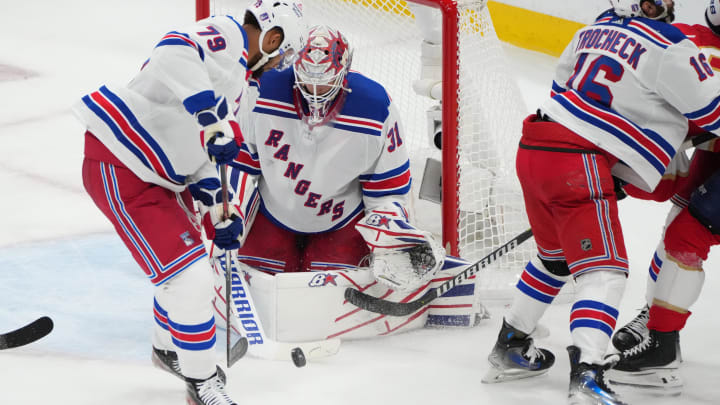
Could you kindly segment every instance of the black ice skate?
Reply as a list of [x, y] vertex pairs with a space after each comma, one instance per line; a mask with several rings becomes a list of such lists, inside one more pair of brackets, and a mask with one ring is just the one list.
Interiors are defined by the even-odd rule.
[[618, 397], [606, 384], [604, 380], [604, 372], [608, 365], [579, 363], [581, 350], [575, 346], [568, 346], [567, 348], [570, 359], [570, 381], [568, 395], [568, 404], [573, 405], [628, 405], [621, 401]]
[[516, 379], [525, 378], [543, 374], [554, 364], [555, 357], [549, 350], [535, 348], [533, 340], [530, 336], [516, 329], [503, 320], [503, 324], [496, 343], [488, 358], [491, 367], [482, 379], [482, 383], [493, 383]]
[[639, 344], [648, 337], [649, 332], [647, 326], [649, 318], [649, 309], [648, 305], [645, 305], [635, 318], [622, 327], [618, 329], [612, 338], [612, 344], [618, 351], [622, 352], [631, 348]]
[[[153, 365], [185, 381], [185, 378], [181, 371], [176, 351], [163, 350], [153, 347], [152, 360]], [[217, 374], [224, 384], [226, 381], [226, 376], [222, 369], [217, 365]]]
[[186, 378], [187, 392], [187, 405], [237, 405], [234, 401], [230, 399], [225, 390], [225, 382], [215, 373], [210, 378], [203, 380]]
[[680, 364], [679, 331], [665, 332], [660, 332], [650, 329], [648, 338], [637, 345], [621, 353], [621, 359], [608, 374], [608, 378], [611, 383], [621, 385], [627, 385], [635, 387], [659, 391], [665, 394], [678, 394], [682, 391], [683, 380], [678, 370]]

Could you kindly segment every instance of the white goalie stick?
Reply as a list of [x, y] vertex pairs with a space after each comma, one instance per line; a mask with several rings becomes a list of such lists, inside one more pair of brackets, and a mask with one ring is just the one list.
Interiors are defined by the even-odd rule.
[[482, 269], [495, 262], [501, 257], [514, 249], [532, 236], [532, 231], [528, 229], [495, 250], [480, 260], [466, 268], [451, 279], [436, 287], [429, 290], [418, 299], [408, 302], [394, 302], [371, 296], [353, 288], [347, 288], [345, 291], [345, 298], [351, 303], [360, 308], [376, 313], [394, 316], [406, 316], [415, 312], [472, 276]]
[[[226, 363], [228, 368], [235, 364], [238, 360], [244, 356], [248, 349], [248, 339], [242, 335], [236, 343], [232, 344], [231, 340], [232, 332], [230, 322], [231, 307], [227, 304], [225, 316], [226, 324]], [[227, 165], [221, 165], [220, 169], [221, 179], [221, 186], [223, 210], [223, 220], [229, 219], [229, 199], [227, 173]], [[230, 302], [231, 281], [230, 272], [226, 272], [225, 283], [225, 298], [226, 302]], [[226, 268], [230, 268], [232, 259], [230, 250], [226, 250], [224, 259]]]
[[[227, 294], [227, 286], [225, 296], [230, 295], [229, 299], [230, 305], [226, 305], [226, 309], [231, 307], [234, 313], [226, 316], [235, 316], [239, 322], [241, 331], [235, 328], [228, 322], [229, 328], [233, 328], [239, 333], [245, 333], [248, 339], [249, 347], [249, 353], [260, 358], [272, 360], [292, 360], [296, 366], [300, 367], [304, 366], [306, 360], [315, 360], [334, 355], [339, 351], [341, 341], [337, 338], [324, 340], [300, 342], [281, 342], [270, 339], [263, 328], [256, 306], [249, 289], [243, 279], [239, 266], [232, 265], [240, 263], [236, 257], [232, 257], [231, 267], [225, 267], [225, 275], [230, 275], [231, 281], [230, 288], [231, 294]], [[226, 271], [234, 267], [235, 271]]]
[[38, 340], [49, 334], [53, 329], [54, 325], [52, 319], [46, 316], [43, 316], [34, 321], [29, 324], [15, 330], [5, 333], [0, 333], [0, 350], [13, 348], [29, 344]]

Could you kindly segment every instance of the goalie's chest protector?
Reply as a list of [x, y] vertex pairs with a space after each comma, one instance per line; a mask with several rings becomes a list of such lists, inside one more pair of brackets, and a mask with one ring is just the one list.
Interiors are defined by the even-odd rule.
[[380, 106], [373, 98], [372, 92], [377, 84], [358, 74], [351, 73], [352, 77], [348, 77], [352, 92], [348, 94], [339, 114], [327, 124], [311, 129], [300, 119], [293, 102], [293, 88], [294, 82], [292, 69], [281, 72], [269, 72], [263, 75], [259, 96], [252, 114], [253, 125], [247, 140], [249, 147], [255, 146], [262, 174], [259, 183], [263, 213], [279, 226], [299, 233], [316, 233], [339, 229], [363, 212], [362, 191], [359, 175], [370, 173], [380, 156], [383, 146], [383, 130], [389, 109], [389, 101]]

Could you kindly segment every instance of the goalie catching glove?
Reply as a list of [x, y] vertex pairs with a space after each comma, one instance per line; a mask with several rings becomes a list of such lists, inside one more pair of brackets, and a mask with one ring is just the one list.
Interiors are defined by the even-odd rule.
[[404, 217], [392, 211], [373, 210], [355, 226], [365, 240], [372, 253], [369, 266], [377, 280], [395, 290], [407, 291], [419, 288], [430, 281], [443, 264], [445, 259], [445, 251], [429, 232], [419, 230], [407, 223]]
[[[244, 230], [244, 220], [238, 206], [228, 202], [228, 219], [223, 218], [222, 190], [220, 181], [216, 178], [204, 178], [188, 187], [194, 199], [198, 202], [198, 206], [207, 238], [212, 241], [217, 247], [224, 250], [241, 248], [239, 240]], [[232, 200], [232, 196], [228, 195], [228, 200]], [[214, 252], [220, 254], [223, 252]]]
[[233, 161], [240, 151], [243, 138], [239, 124], [232, 117], [228, 112], [228, 107], [225, 97], [219, 97], [214, 107], [197, 112], [196, 117], [198, 124], [202, 126], [201, 135], [201, 141], [204, 149], [212, 162], [219, 164], [227, 164]]

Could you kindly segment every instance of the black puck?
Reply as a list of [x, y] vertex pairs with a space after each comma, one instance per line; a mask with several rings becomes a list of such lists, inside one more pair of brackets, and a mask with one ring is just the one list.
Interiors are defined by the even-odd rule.
[[291, 357], [295, 366], [299, 368], [305, 366], [306, 364], [306, 359], [304, 354], [301, 348], [297, 347], [291, 350]]

